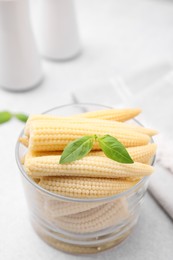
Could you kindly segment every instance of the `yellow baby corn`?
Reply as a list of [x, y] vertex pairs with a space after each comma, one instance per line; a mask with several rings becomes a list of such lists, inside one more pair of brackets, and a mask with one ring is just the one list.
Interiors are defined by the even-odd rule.
[[30, 135], [30, 128], [32, 124], [32, 122], [36, 121], [37, 122], [41, 121], [42, 123], [45, 122], [45, 123], [52, 122], [57, 122], [57, 124], [71, 124], [92, 126], [99, 129], [103, 127], [109, 129], [109, 131], [114, 131], [115, 127], [116, 129], [125, 130], [129, 130], [136, 131], [140, 133], [146, 134], [150, 136], [157, 134], [157, 131], [153, 130], [154, 129], [145, 128], [141, 126], [133, 124], [129, 124], [120, 122], [105, 120], [89, 118], [61, 118], [55, 117], [53, 120], [49, 119], [50, 120], [43, 119], [44, 117], [42, 114], [42, 120], [38, 120], [34, 119], [34, 121], [31, 116], [31, 118], [27, 123], [25, 127], [25, 135], [28, 136]]
[[125, 164], [119, 163], [110, 159], [106, 157], [95, 156], [91, 156], [85, 157], [80, 160], [75, 161], [71, 163], [65, 164], [58, 164], [60, 156], [43, 156], [41, 157], [25, 158], [25, 162], [24, 166], [27, 174], [33, 177], [52, 176], [68, 176], [72, 177], [77, 176], [87, 177], [110, 178], [118, 178], [133, 177], [138, 178], [149, 175], [153, 172], [153, 167], [148, 165], [143, 164], [136, 162], [132, 164]]
[[110, 120], [120, 121], [122, 122], [130, 119], [135, 117], [136, 116], [141, 113], [141, 110], [137, 108], [132, 108], [128, 109], [109, 109], [101, 110], [79, 114], [72, 117], [80, 117], [93, 118], [97, 118], [101, 119]]
[[34, 182], [38, 184], [40, 180], [40, 178], [34, 178], [30, 177]]
[[[98, 136], [102, 136], [106, 134], [109, 134], [115, 137], [123, 144], [127, 147], [131, 147], [135, 146], [144, 145], [150, 141], [150, 137], [144, 134], [138, 133], [134, 131], [125, 129], [115, 128], [109, 128], [109, 126], [96, 127], [94, 126], [88, 126], [88, 124], [77, 124], [53, 121], [49, 122], [41, 121], [36, 121], [31, 123], [30, 129], [29, 148], [33, 151], [59, 151], [64, 149], [69, 142], [86, 135], [92, 135], [97, 134]], [[94, 149], [100, 149], [97, 143], [94, 145]]]
[[115, 209], [116, 207], [116, 212], [119, 211], [120, 208], [125, 208], [127, 213], [128, 209], [128, 206], [127, 201], [123, 198], [119, 198], [119, 199], [99, 205], [93, 208], [74, 214], [69, 214], [68, 216], [58, 217], [57, 219], [65, 221], [68, 223], [80, 223], [80, 224], [95, 220], [96, 219], [98, 219], [101, 215], [102, 217], [105, 215], [106, 211], [110, 210], [114, 208]]
[[127, 148], [127, 150], [129, 153], [132, 159], [136, 162], [145, 163], [143, 164], [148, 164], [155, 154], [156, 152], [156, 148], [157, 148], [156, 144], [149, 144], [147, 145], [135, 147], [131, 147]]
[[43, 151], [41, 152], [37, 151], [33, 151], [29, 149], [28, 149], [27, 153], [21, 158], [21, 163], [24, 164], [25, 160], [28, 160], [26, 159], [36, 157], [46, 156], [55, 155], [53, 156], [57, 155], [61, 155], [62, 153], [62, 151]]
[[86, 211], [90, 209], [95, 208], [101, 205], [105, 204], [105, 202], [84, 203], [74, 202], [67, 202], [55, 200], [47, 200], [45, 204], [45, 209], [48, 214], [50, 217], [51, 218], [55, 219], [62, 216], [65, 216], [73, 214], [73, 215], [79, 213]]
[[[141, 113], [141, 109], [137, 108], [131, 108], [127, 109], [108, 109], [96, 111], [88, 112], [71, 116], [72, 117], [66, 117], [69, 118], [74, 117], [74, 118], [78, 117], [87, 118], [92, 118], [96, 119], [97, 118], [106, 120], [110, 120], [123, 122], [130, 119], [135, 117], [139, 114]], [[57, 120], [57, 116], [51, 115], [32, 115], [28, 118], [27, 123], [34, 120]], [[58, 118], [62, 118], [64, 117], [58, 116]]]
[[20, 137], [19, 140], [19, 142], [23, 144], [24, 146], [28, 147], [29, 143], [29, 138], [27, 137]]
[[113, 202], [110, 202], [106, 204], [100, 206], [77, 214], [61, 217], [60, 217], [56, 220], [56, 224], [60, 226], [62, 228], [68, 231], [80, 233], [86, 233], [91, 232], [98, 231], [116, 224], [119, 222], [124, 220], [128, 215], [128, 207], [126, 201], [122, 199], [120, 199]]
[[96, 198], [115, 195], [129, 189], [137, 183], [137, 181], [129, 181], [112, 179], [92, 178], [69, 177], [71, 178], [65, 177], [44, 177], [40, 180], [39, 184], [41, 187], [51, 192], [57, 193], [66, 196], [78, 198]]
[[[127, 150], [131, 157], [135, 162], [138, 162], [148, 164], [148, 163], [152, 158], [154, 155], [156, 151], [156, 144], [148, 144], [148, 145], [133, 147], [127, 148]], [[31, 151], [27, 152], [27, 158], [30, 154], [30, 157], [35, 157], [48, 156], [52, 155], [54, 156], [63, 154], [62, 153], [62, 151], [54, 151], [36, 152]], [[101, 151], [91, 151], [87, 156], [100, 156], [105, 157], [105, 154]], [[24, 159], [22, 159], [22, 164], [24, 164]]]
[[44, 156], [55, 155], [53, 156], [57, 155], [61, 155], [62, 153], [62, 151], [31, 151], [31, 156], [34, 157], [39, 157]]

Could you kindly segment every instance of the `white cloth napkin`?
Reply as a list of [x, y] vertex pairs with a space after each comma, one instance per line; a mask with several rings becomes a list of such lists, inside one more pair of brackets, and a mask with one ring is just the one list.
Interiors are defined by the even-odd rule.
[[156, 160], [157, 162], [155, 166], [155, 172], [151, 177], [149, 185], [149, 190], [152, 195], [168, 214], [173, 220], [173, 142], [169, 140], [166, 136], [159, 135], [156, 141], [158, 145], [157, 158]]
[[75, 103], [84, 102], [103, 104], [112, 107], [139, 107], [143, 109], [143, 114], [139, 116], [139, 120], [147, 127], [152, 127], [156, 129], [161, 133], [155, 138], [158, 145], [158, 150], [156, 162], [156, 170], [150, 180], [149, 191], [166, 212], [173, 220], [173, 142], [169, 142], [173, 137], [173, 72], [171, 67], [164, 64], [159, 65], [161, 66], [153, 66], [152, 68], [141, 71], [136, 75], [125, 81], [118, 77], [114, 77], [108, 80], [107, 84], [93, 87], [89, 87], [88, 89], [84, 90], [79, 89], [72, 94]]
[[156, 167], [155, 172], [151, 177], [149, 185], [149, 191], [154, 198], [155, 198], [162, 208], [166, 211], [169, 216], [173, 219], [173, 175], [170, 171], [158, 164], [156, 164], [155, 169]]

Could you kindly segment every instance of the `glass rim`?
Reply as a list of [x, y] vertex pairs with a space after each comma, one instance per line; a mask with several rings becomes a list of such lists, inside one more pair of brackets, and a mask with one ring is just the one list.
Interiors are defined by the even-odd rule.
[[[124, 196], [126, 196], [133, 192], [136, 189], [143, 183], [149, 179], [149, 176], [146, 176], [142, 178], [142, 179], [129, 189], [123, 192], [111, 196], [96, 198], [78, 198], [68, 197], [55, 193], [49, 191], [45, 189], [40, 186], [29, 177], [25, 171], [21, 163], [19, 156], [19, 148], [21, 144], [18, 139], [23, 136], [24, 132], [24, 128], [20, 133], [15, 147], [15, 156], [18, 168], [25, 179], [35, 188], [40, 191], [51, 197], [57, 198], [57, 199], [70, 202], [82, 202], [86, 203], [90, 202], [94, 203], [95, 202], [107, 202], [113, 200], [118, 199]], [[77, 106], [87, 105], [104, 107], [108, 109], [109, 109], [113, 108], [105, 105], [90, 103], [80, 103], [74, 104], [76, 103], [70, 103], [72, 104], [68, 104], [59, 106], [57, 106], [46, 111], [41, 114], [46, 114], [56, 109], [59, 109], [64, 107]], [[152, 161], [150, 165], [153, 166], [155, 162], [156, 155], [154, 155]], [[133, 121], [134, 121], [139, 125], [143, 126], [139, 121], [134, 118]], [[151, 138], [151, 143], [155, 143], [152, 137]]]

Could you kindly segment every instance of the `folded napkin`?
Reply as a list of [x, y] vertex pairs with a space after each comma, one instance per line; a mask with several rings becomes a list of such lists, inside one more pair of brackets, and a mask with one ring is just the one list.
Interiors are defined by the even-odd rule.
[[152, 196], [156, 199], [159, 204], [172, 219], [173, 219], [173, 175], [169, 170], [158, 164], [156, 164], [155, 167], [155, 173], [151, 176], [149, 184], [149, 191]]
[[114, 77], [108, 80], [107, 84], [98, 84], [94, 87], [90, 87], [84, 90], [78, 89], [72, 94], [73, 101], [76, 103], [83, 102], [96, 103], [106, 105], [112, 107], [139, 107], [143, 109], [143, 114], [139, 116], [139, 120], [147, 127], [152, 127], [158, 130], [161, 134], [154, 138], [158, 146], [158, 151], [156, 159], [155, 172], [150, 180], [149, 191], [155, 199], [173, 220], [173, 147], [170, 143], [171, 137], [173, 140], [173, 125], [172, 121], [173, 115], [173, 71], [170, 65], [161, 64], [161, 65], [154, 66], [149, 69], [145, 69], [129, 79], [125, 81], [119, 77]]
[[156, 167], [155, 172], [151, 177], [149, 185], [149, 191], [151, 194], [168, 214], [173, 220], [173, 142], [172, 142], [164, 136], [160, 135], [156, 138], [157, 140], [158, 148], [155, 169]]

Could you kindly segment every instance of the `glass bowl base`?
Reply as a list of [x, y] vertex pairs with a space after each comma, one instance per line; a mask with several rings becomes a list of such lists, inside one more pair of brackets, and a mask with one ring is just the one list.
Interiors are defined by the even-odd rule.
[[129, 236], [132, 231], [135, 224], [132, 227], [131, 225], [127, 231], [127, 229], [118, 236], [118, 234], [115, 239], [108, 239], [110, 240], [104, 243], [102, 242], [96, 244], [96, 245], [91, 244], [83, 245], [76, 244], [70, 243], [65, 242], [57, 238], [56, 237], [56, 233], [52, 232], [51, 233], [46, 230], [46, 228], [36, 222], [32, 220], [31, 221], [32, 226], [39, 237], [45, 242], [49, 245], [61, 251], [69, 254], [80, 255], [84, 255], [95, 254], [109, 249], [117, 246], [121, 243]]

